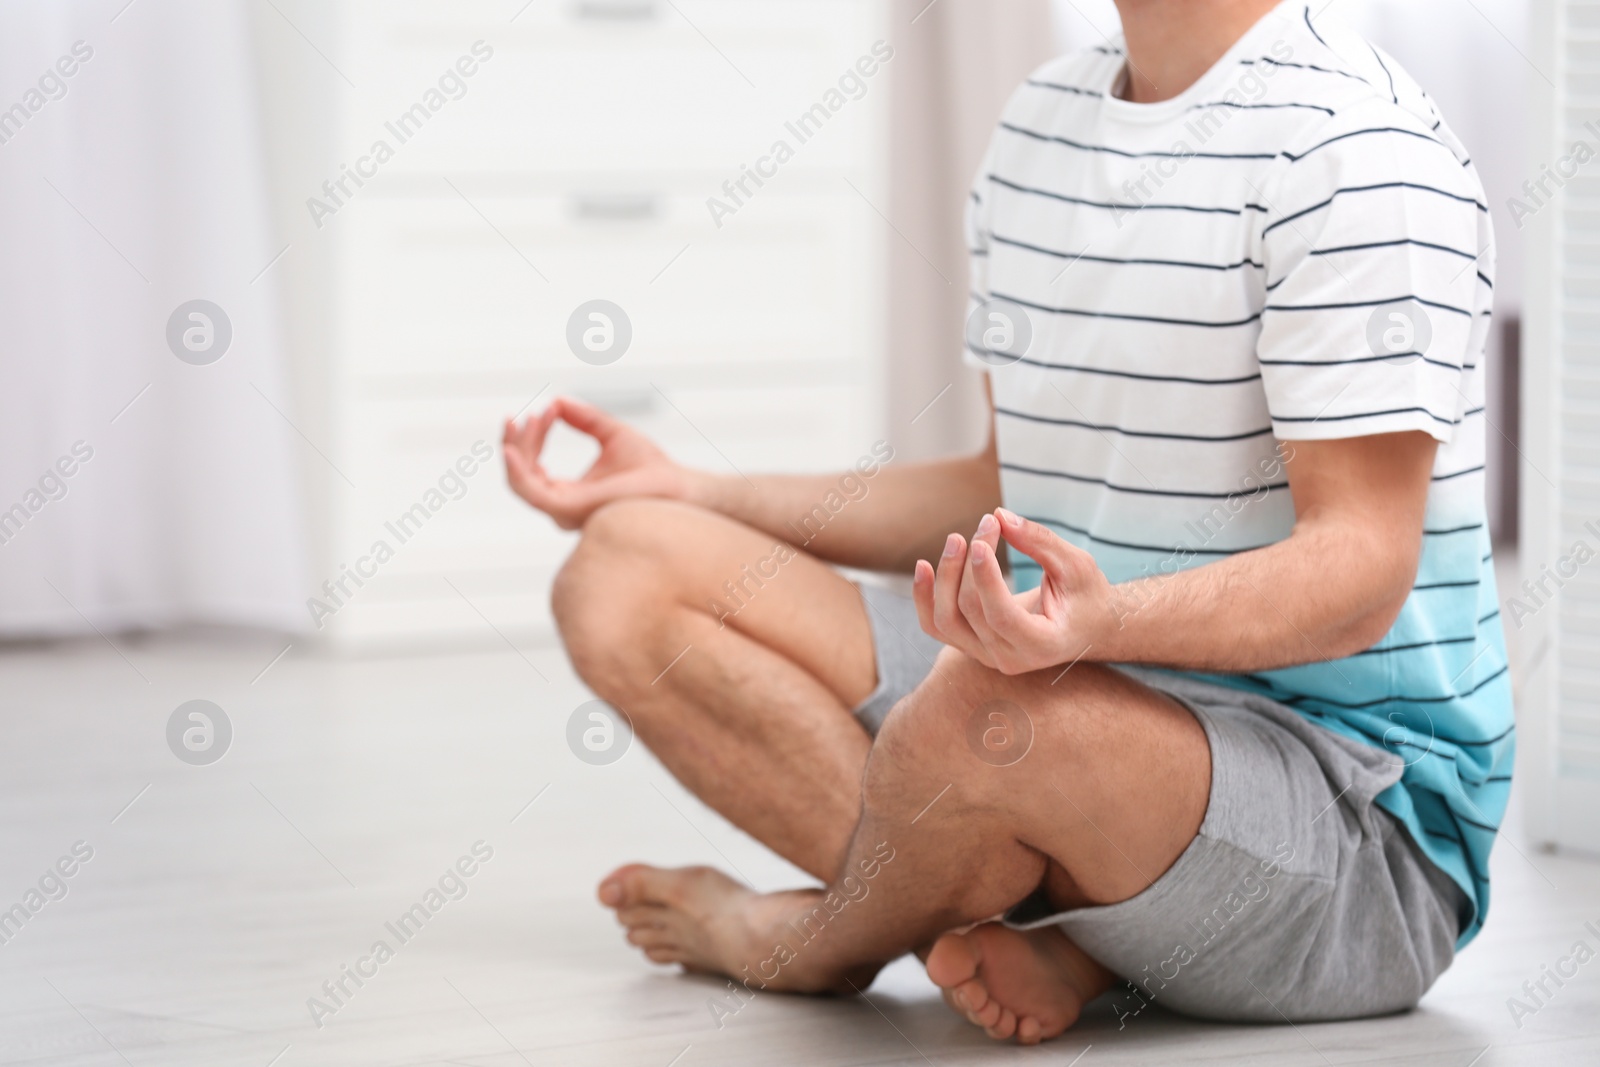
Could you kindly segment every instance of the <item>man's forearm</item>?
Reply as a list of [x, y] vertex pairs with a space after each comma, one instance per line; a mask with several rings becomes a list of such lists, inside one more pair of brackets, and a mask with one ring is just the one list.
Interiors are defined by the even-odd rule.
[[1391, 627], [1411, 584], [1416, 562], [1358, 527], [1300, 527], [1285, 541], [1192, 569], [1143, 578], [1113, 587], [1113, 619], [1086, 659], [1228, 673], [1265, 670], [1348, 656], [1371, 646]]
[[873, 456], [874, 462], [846, 472], [820, 475], [763, 475], [750, 478], [696, 473], [690, 477], [687, 501], [721, 513], [799, 547], [826, 561], [867, 570], [908, 571], [917, 558], [936, 559], [948, 532], [972, 530], [981, 515], [1000, 505], [998, 470], [992, 452], [976, 456], [921, 464], [902, 465]]

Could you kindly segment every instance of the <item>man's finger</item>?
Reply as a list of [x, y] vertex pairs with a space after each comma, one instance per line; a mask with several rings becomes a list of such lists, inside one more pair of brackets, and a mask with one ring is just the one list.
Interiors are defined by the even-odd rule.
[[967, 549], [965, 540], [958, 534], [951, 533], [948, 537], [936, 570], [933, 594], [935, 624], [947, 641], [971, 633], [970, 628], [962, 617], [958, 604], [958, 598]]
[[551, 502], [548, 479], [538, 467], [530, 461], [519, 448], [506, 448], [503, 452], [508, 482], [515, 491], [530, 503], [542, 510], [547, 510], [546, 505]]
[[980, 521], [968, 551], [962, 574], [962, 582], [958, 605], [967, 621], [979, 638], [987, 644], [993, 639], [992, 631], [985, 618], [976, 580], [975, 566], [981, 556], [993, 561], [996, 557], [995, 553], [1000, 540], [999, 524], [993, 515], [985, 514]]
[[991, 549], [997, 549], [1001, 539], [1002, 531], [999, 523], [994, 514], [986, 514], [981, 517], [974, 535], [974, 541], [982, 540], [988, 544]]
[[508, 466], [513, 489], [522, 499], [554, 521], [562, 529], [575, 529], [593, 509], [591, 488], [574, 483], [554, 482], [540, 473], [529, 473], [525, 466], [515, 472], [510, 471], [511, 464], [521, 462], [513, 459]]
[[969, 555], [969, 575], [966, 585], [971, 588], [977, 609], [981, 614], [982, 626], [991, 636], [986, 639], [1015, 648], [1027, 636], [1024, 624], [1030, 616], [1012, 594], [1001, 572], [996, 551], [984, 541], [981, 550], [975, 543]]
[[968, 628], [965, 632], [947, 633], [941, 630], [934, 618], [934, 598], [937, 579], [933, 565], [924, 560], [918, 560], [913, 576], [913, 599], [916, 606], [919, 624], [924, 632], [943, 643], [960, 651], [989, 667], [994, 666], [987, 652]]
[[553, 402], [537, 415], [525, 421], [520, 437], [520, 445], [529, 461], [535, 465], [539, 463], [548, 433], [559, 415], [557, 403]]
[[1071, 583], [1078, 575], [1080, 557], [1088, 555], [1042, 524], [1021, 517], [1003, 508], [997, 510], [1001, 534], [1008, 544], [1035, 561], [1053, 578]]
[[962, 615], [958, 601], [967, 551], [966, 541], [957, 534], [951, 534], [947, 539], [945, 549], [937, 566], [933, 591], [933, 618], [941, 640], [987, 664], [988, 660], [980, 639]]
[[551, 406], [562, 419], [575, 428], [593, 437], [602, 444], [624, 428], [625, 424], [593, 405], [568, 397], [558, 397]]
[[933, 566], [925, 560], [919, 559], [915, 564], [912, 581], [912, 593], [920, 627], [927, 635], [943, 640], [934, 618], [934, 594], [935, 574]]

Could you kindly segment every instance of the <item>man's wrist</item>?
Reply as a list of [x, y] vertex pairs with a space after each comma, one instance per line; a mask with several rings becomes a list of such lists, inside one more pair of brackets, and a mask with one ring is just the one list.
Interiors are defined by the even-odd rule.
[[1143, 603], [1131, 583], [1108, 586], [1099, 623], [1095, 628], [1086, 657], [1100, 662], [1123, 663], [1139, 662], [1133, 647], [1135, 634], [1130, 625]]
[[690, 468], [680, 468], [679, 488], [676, 497], [681, 501], [704, 509], [721, 513], [726, 511], [727, 491], [725, 483], [726, 479], [719, 475]]

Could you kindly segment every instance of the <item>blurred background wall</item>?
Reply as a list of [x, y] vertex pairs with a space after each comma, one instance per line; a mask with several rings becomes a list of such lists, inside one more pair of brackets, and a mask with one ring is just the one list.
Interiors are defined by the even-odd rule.
[[[20, 105], [0, 134], [0, 510], [0, 632], [12, 638], [201, 625], [288, 631], [299, 641], [393, 648], [548, 638], [547, 583], [571, 541], [504, 490], [493, 450], [502, 417], [530, 410], [558, 391], [580, 394], [638, 423], [687, 460], [730, 471], [845, 465], [884, 438], [907, 460], [974, 447], [984, 432], [979, 381], [958, 358], [967, 270], [960, 223], [968, 183], [1006, 94], [1048, 56], [1118, 32], [1110, 0], [563, 0], [337, 0], [110, 0], [76, 6], [0, 3], [0, 109]], [[1516, 321], [1522, 305], [1522, 244], [1503, 206], [1528, 171], [1524, 150], [1526, 11], [1521, 0], [1339, 0], [1327, 16], [1351, 19], [1427, 84], [1478, 161], [1500, 233], [1495, 382], [1497, 533], [1514, 537]], [[567, 341], [572, 320], [598, 299], [620, 310], [632, 340], [608, 362], [579, 358]], [[551, 443], [557, 469], [581, 469], [586, 446], [568, 434]]]
[[980, 374], [963, 362], [960, 342], [967, 305], [967, 262], [963, 220], [972, 179], [1006, 99], [1024, 77], [1058, 51], [1047, 0], [1016, 0], [1001, 7], [983, 0], [944, 0], [928, 9], [926, 0], [896, 0], [892, 18], [909, 27], [902, 65], [896, 69], [891, 104], [890, 215], [906, 239], [890, 243], [889, 357], [891, 421], [898, 431], [896, 444], [904, 458], [922, 459], [981, 446], [988, 430]]

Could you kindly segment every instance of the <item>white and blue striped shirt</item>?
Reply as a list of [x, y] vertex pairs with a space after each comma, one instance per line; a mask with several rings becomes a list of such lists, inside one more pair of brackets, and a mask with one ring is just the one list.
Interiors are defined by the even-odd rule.
[[[1264, 18], [1192, 87], [1166, 102], [1134, 105], [1115, 96], [1125, 62], [1120, 42], [1061, 58], [1040, 69], [1008, 102], [968, 205], [974, 310], [967, 348], [991, 373], [1005, 504], [1091, 552], [1114, 583], [1213, 561], [1287, 538], [1296, 516], [1279, 456], [1296, 441], [1423, 430], [1439, 441], [1416, 582], [1391, 632], [1355, 656], [1255, 674], [1204, 677], [1271, 696], [1331, 730], [1392, 752], [1406, 764], [1402, 780], [1377, 798], [1476, 905], [1461, 945], [1478, 931], [1488, 904], [1487, 856], [1505, 807], [1514, 745], [1510, 688], [1485, 519], [1484, 351], [1493, 293], [1493, 236], [1480, 182], [1468, 156], [1423, 91], [1387, 55], [1288, 1]], [[1038, 584], [1037, 565], [1013, 555], [1020, 588]]]

